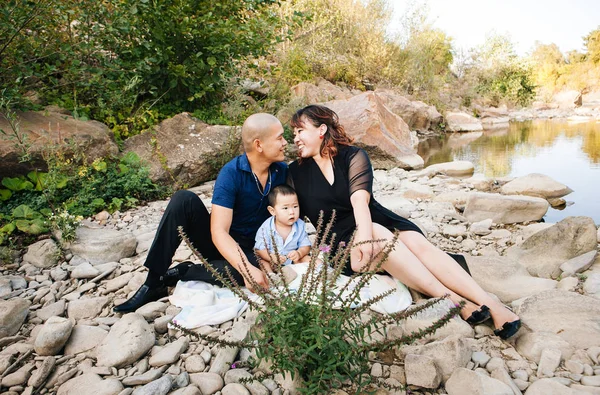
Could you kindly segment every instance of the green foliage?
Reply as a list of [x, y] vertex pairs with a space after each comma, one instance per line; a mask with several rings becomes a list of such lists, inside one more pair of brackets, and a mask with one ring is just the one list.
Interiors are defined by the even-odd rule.
[[[436, 299], [417, 307], [389, 315], [367, 315], [368, 308], [393, 293], [393, 289], [376, 296], [356, 307], [360, 297], [360, 292], [376, 274], [387, 259], [397, 240], [397, 234], [386, 244], [381, 253], [365, 264], [362, 273], [353, 275], [348, 281], [340, 280], [340, 275], [349, 258], [350, 250], [359, 243], [340, 244], [334, 256], [330, 251], [336, 236], [330, 237], [329, 232], [334, 219], [324, 228], [322, 216], [317, 226], [317, 234], [321, 235], [312, 246], [311, 259], [307, 272], [302, 275], [299, 287], [293, 292], [284, 281], [264, 290], [251, 278], [247, 279], [263, 303], [258, 303], [252, 300], [229, 275], [219, 273], [196, 251], [180, 228], [180, 235], [209, 271], [258, 313], [257, 326], [246, 340], [234, 342], [192, 332], [172, 323], [187, 334], [221, 346], [245, 347], [255, 349], [258, 362], [269, 364], [272, 374], [299, 376], [303, 384], [297, 389], [304, 394], [330, 393], [334, 389], [344, 389], [351, 393], [361, 393], [383, 383], [370, 375], [369, 354], [373, 352], [383, 352], [427, 336], [448, 322], [463, 306], [457, 306], [432, 325], [417, 332], [406, 334], [396, 339], [388, 339], [385, 332], [390, 325], [397, 325], [407, 318], [440, 301]], [[283, 277], [282, 262], [272, 261], [270, 265], [275, 273], [266, 273], [265, 266], [260, 267], [272, 280]], [[319, 249], [323, 254], [324, 264], [318, 261]], [[385, 242], [384, 240], [373, 240], [362, 243]]]
[[584, 39], [584, 43], [587, 49], [587, 59], [595, 64], [600, 64], [600, 27], [591, 32], [582, 39]]
[[225, 142], [222, 147], [209, 155], [207, 155], [205, 159], [210, 168], [210, 178], [215, 178], [226, 163], [241, 153], [241, 146], [242, 142], [241, 137], [241, 128], [233, 127], [230, 132]]
[[8, 87], [1, 95], [15, 101], [18, 107], [26, 106], [31, 91], [38, 92], [41, 99], [71, 109], [75, 118], [100, 120], [110, 125], [117, 137], [124, 138], [137, 133], [169, 115], [220, 101], [224, 83], [234, 71], [236, 64], [250, 57], [266, 55], [281, 38], [283, 22], [277, 10], [279, 0], [180, 0], [173, 2], [126, 0], [89, 1], [65, 0], [7, 0], [0, 9], [0, 86]]
[[77, 216], [70, 214], [67, 210], [63, 210], [59, 212], [50, 216], [48, 222], [50, 223], [52, 230], [60, 231], [60, 237], [62, 241], [69, 242], [74, 241], [76, 237], [76, 231], [79, 226], [81, 221], [83, 220], [83, 216]]

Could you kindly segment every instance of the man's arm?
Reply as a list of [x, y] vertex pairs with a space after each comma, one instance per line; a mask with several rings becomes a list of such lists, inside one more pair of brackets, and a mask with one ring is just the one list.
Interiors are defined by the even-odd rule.
[[[268, 286], [267, 280], [261, 270], [249, 263], [245, 255], [235, 240], [230, 236], [229, 232], [233, 217], [233, 210], [225, 207], [213, 204], [211, 216], [211, 228], [212, 240], [214, 244], [223, 257], [237, 270], [245, 277], [251, 275], [257, 284], [264, 287]], [[245, 284], [248, 289], [252, 290], [251, 283], [245, 279]]]

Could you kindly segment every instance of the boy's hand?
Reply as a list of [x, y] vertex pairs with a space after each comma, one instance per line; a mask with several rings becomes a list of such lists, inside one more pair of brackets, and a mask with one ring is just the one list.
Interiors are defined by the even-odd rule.
[[300, 259], [301, 258], [299, 252], [296, 250], [295, 250], [291, 252], [286, 256], [295, 263], [297, 263]]

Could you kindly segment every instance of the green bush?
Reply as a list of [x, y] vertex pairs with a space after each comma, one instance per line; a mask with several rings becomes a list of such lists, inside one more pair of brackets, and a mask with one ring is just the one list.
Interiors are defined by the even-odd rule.
[[[334, 257], [330, 252], [335, 238], [328, 235], [331, 223], [323, 230], [322, 216], [317, 226], [317, 234], [324, 235], [313, 243], [308, 271], [302, 276], [300, 286], [294, 293], [283, 280], [279, 285], [264, 289], [249, 279], [263, 303], [253, 301], [230, 276], [220, 274], [196, 251], [180, 228], [179, 232], [185, 241], [206, 268], [238, 296], [258, 312], [257, 324], [249, 339], [238, 342], [224, 340], [208, 335], [197, 334], [173, 323], [176, 328], [191, 336], [222, 346], [244, 347], [256, 350], [256, 364], [269, 367], [272, 374], [299, 376], [303, 384], [297, 389], [304, 394], [330, 393], [332, 389], [344, 389], [351, 393], [359, 393], [377, 386], [387, 386], [381, 380], [370, 375], [369, 356], [370, 352], [383, 352], [427, 336], [445, 324], [461, 310], [461, 305], [454, 307], [444, 316], [430, 326], [417, 332], [404, 335], [397, 339], [386, 338], [386, 330], [391, 325], [395, 325], [440, 301], [435, 299], [406, 311], [388, 315], [364, 316], [369, 307], [391, 294], [395, 288], [376, 296], [357, 307], [361, 291], [381, 268], [397, 240], [397, 234], [372, 261], [365, 264], [365, 269], [370, 268], [360, 275], [356, 274], [339, 289], [336, 283], [348, 259], [352, 247], [359, 244], [340, 245]], [[276, 276], [283, 277], [282, 262], [271, 261], [271, 265]], [[320, 250], [323, 254], [326, 269], [316, 259]]]

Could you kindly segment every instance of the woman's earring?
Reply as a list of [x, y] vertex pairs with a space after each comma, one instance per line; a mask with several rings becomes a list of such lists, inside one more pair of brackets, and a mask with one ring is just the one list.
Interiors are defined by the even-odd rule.
[[319, 135], [319, 138], [322, 139], [324, 138], [324, 135]]

